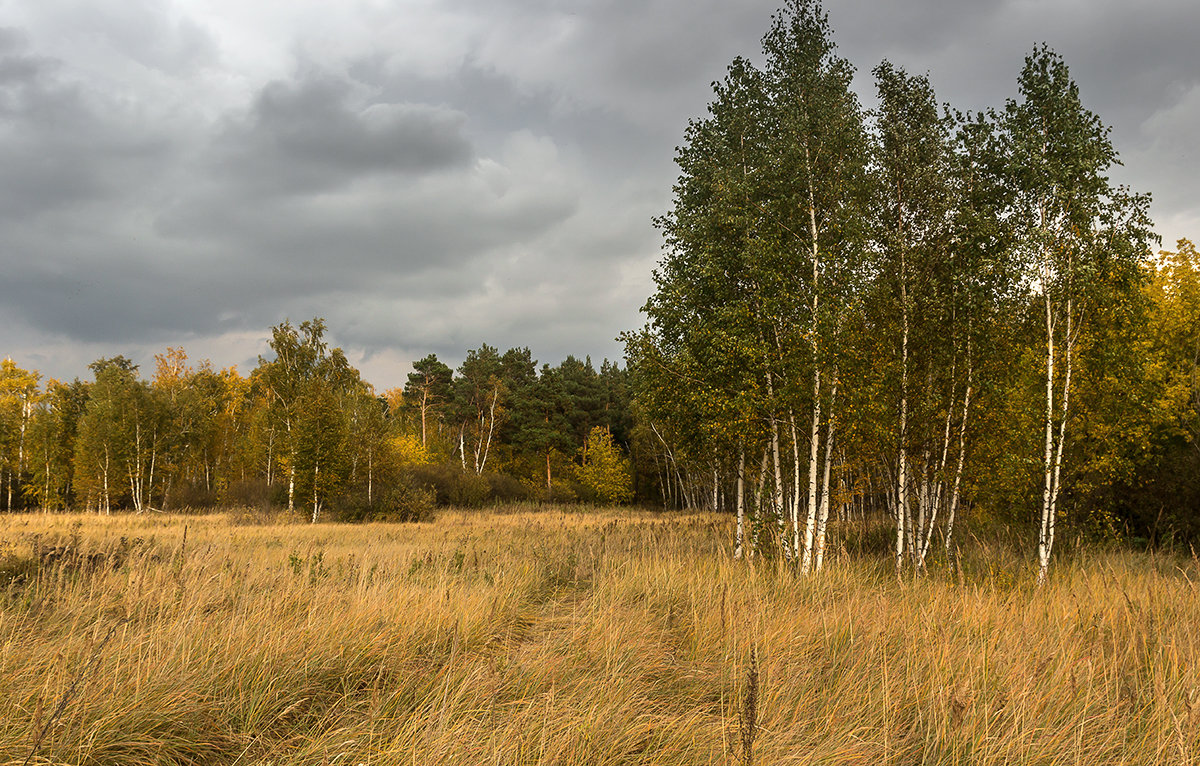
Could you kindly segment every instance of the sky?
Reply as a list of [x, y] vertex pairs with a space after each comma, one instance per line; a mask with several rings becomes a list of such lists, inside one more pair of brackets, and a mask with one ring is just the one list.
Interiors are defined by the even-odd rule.
[[[621, 359], [620, 331], [639, 328], [662, 243], [651, 221], [670, 207], [674, 152], [689, 118], [701, 117], [730, 60], [741, 54], [754, 60], [779, 0], [338, 0], [0, 0], [0, 355], [56, 378], [88, 377], [88, 362], [124, 353], [151, 375], [155, 356], [170, 345], [248, 374], [277, 323], [324, 317], [330, 339], [379, 390], [402, 385], [413, 360], [432, 352], [453, 365], [481, 344], [529, 347], [535, 359], [555, 365], [567, 356]], [[1195, 134], [1200, 122], [1200, 62], [1194, 38], [1200, 19], [1196, 0], [906, 0], [831, 0], [825, 4], [839, 52], [857, 67], [856, 89], [867, 108], [874, 104], [870, 70], [882, 59], [929, 76], [940, 100], [967, 111], [999, 106], [1014, 96], [1023, 58], [1042, 41], [1064, 56], [1087, 107], [1104, 120], [1124, 163], [1112, 178], [1153, 196], [1152, 214], [1165, 245], [1200, 235]]]

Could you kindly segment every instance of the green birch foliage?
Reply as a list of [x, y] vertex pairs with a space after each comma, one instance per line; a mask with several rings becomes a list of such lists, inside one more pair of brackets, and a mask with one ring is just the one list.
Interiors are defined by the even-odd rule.
[[958, 385], [951, 377], [959, 350], [955, 342], [958, 290], [950, 223], [954, 201], [952, 190], [950, 127], [940, 115], [932, 87], [925, 76], [910, 75], [885, 60], [874, 71], [880, 103], [875, 123], [873, 225], [878, 256], [872, 302], [877, 338], [886, 340], [888, 347], [876, 356], [875, 370], [885, 373], [889, 401], [899, 410], [902, 397], [905, 401], [907, 424], [903, 440], [911, 458], [936, 447], [944, 410]]
[[1120, 161], [1105, 125], [1082, 104], [1078, 88], [1062, 58], [1043, 45], [1028, 56], [1018, 81], [1020, 98], [1007, 102], [1002, 121], [1007, 177], [1011, 191], [1009, 219], [1014, 228], [1014, 251], [1024, 269], [1023, 280], [1030, 302], [1029, 345], [1043, 348], [1042, 359], [1028, 373], [1032, 379], [1046, 379], [1048, 346], [1054, 345], [1053, 380], [1057, 390], [1052, 408], [1043, 396], [1044, 418], [1060, 422], [1063, 402], [1068, 402], [1068, 425], [1076, 412], [1087, 412], [1088, 402], [1069, 403], [1065, 372], [1080, 350], [1087, 349], [1092, 360], [1101, 360], [1106, 352], [1097, 342], [1106, 314], [1111, 316], [1117, 305], [1138, 300], [1141, 270], [1148, 258], [1153, 237], [1148, 211], [1149, 197], [1112, 185], [1107, 172]]
[[86, 407], [79, 421], [74, 460], [77, 491], [89, 506], [96, 505], [105, 510], [118, 505], [130, 490], [126, 477], [133, 450], [133, 436], [129, 414], [135, 408], [139, 384], [136, 377], [137, 367], [126, 357], [119, 356], [109, 359], [101, 359], [89, 365], [96, 379], [89, 387]]
[[[1044, 45], [1028, 56], [1018, 81], [1020, 99], [1007, 102], [1003, 119], [1007, 153], [1007, 172], [1013, 192], [1011, 216], [1017, 232], [1016, 246], [1026, 265], [1028, 286], [1037, 295], [1048, 293], [1059, 315], [1066, 311], [1065, 302], [1071, 299], [1080, 315], [1085, 317], [1090, 300], [1103, 292], [1094, 288], [1115, 277], [1134, 275], [1148, 256], [1152, 233], [1148, 212], [1149, 198], [1112, 185], [1107, 174], [1120, 161], [1109, 137], [1110, 131], [1095, 114], [1085, 108], [1064, 60]], [[1066, 332], [1065, 320], [1056, 329]]]
[[360, 384], [357, 371], [352, 368], [340, 348], [330, 349], [324, 339], [325, 325], [322, 319], [316, 318], [294, 327], [288, 320], [272, 329], [271, 347], [276, 356], [272, 361], [259, 357], [259, 365], [251, 376], [253, 385], [260, 393], [264, 407], [262, 434], [272, 441], [271, 451], [287, 475], [294, 480], [289, 497], [289, 508], [295, 507], [296, 495], [312, 504], [314, 522], [326, 496], [344, 481], [347, 463], [343, 448], [347, 428], [346, 419], [334, 411], [337, 403]]

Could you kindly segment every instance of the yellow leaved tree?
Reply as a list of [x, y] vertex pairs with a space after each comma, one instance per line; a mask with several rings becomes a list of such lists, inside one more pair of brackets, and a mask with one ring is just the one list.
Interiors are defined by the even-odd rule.
[[629, 502], [633, 497], [632, 474], [630, 462], [614, 442], [611, 432], [605, 427], [597, 426], [591, 429], [582, 452], [583, 463], [577, 469], [577, 478], [586, 487], [607, 502], [619, 504]]

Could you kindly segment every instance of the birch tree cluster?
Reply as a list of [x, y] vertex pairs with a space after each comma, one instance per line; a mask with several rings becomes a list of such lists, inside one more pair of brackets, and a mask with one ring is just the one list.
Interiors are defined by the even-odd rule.
[[[1194, 249], [1186, 242], [1163, 262], [1152, 258], [1148, 197], [1111, 183], [1109, 173], [1119, 160], [1106, 127], [1087, 109], [1063, 59], [1046, 46], [1034, 48], [1019, 71], [1016, 98], [982, 113], [963, 113], [939, 103], [929, 79], [885, 60], [872, 69], [877, 104], [867, 110], [851, 88], [856, 68], [837, 53], [825, 12], [812, 0], [793, 0], [774, 16], [757, 64], [738, 57], [714, 88], [707, 115], [689, 123], [676, 157], [680, 172], [671, 209], [657, 221], [665, 241], [643, 330], [625, 335], [642, 448], [666, 505], [725, 509], [737, 514], [736, 556], [769, 552], [793, 560], [803, 573], [821, 569], [828, 554], [830, 519], [889, 519], [895, 530], [890, 548], [897, 570], [922, 568], [934, 551], [952, 549], [965, 511], [1019, 526], [1036, 550], [1041, 579], [1047, 572], [1060, 518], [1117, 534], [1144, 511], [1160, 452], [1195, 467], [1195, 432], [1172, 431], [1198, 413], [1179, 388], [1165, 409], [1155, 364], [1196, 371], [1195, 361], [1181, 361], [1200, 336], [1194, 305], [1171, 341], [1158, 328], [1194, 271]], [[1195, 529], [1181, 498], [1162, 500], [1174, 531]]]

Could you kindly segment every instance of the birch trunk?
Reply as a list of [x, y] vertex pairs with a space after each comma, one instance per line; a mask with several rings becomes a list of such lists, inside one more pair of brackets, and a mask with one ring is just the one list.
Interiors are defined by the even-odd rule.
[[815, 550], [815, 570], [819, 573], [822, 569], [826, 543], [826, 535], [830, 504], [830, 480], [834, 434], [834, 410], [837, 393], [837, 380], [835, 367], [835, 377], [831, 393], [831, 407], [826, 419], [826, 438], [820, 507], [817, 522]]
[[267, 467], [267, 481], [268, 487], [273, 486], [273, 454], [274, 432], [270, 431], [268, 435], [267, 448]]
[[157, 432], [153, 436], [152, 443], [150, 461], [148, 478], [145, 493], [145, 502], [147, 506], [153, 509], [154, 505], [152, 499], [157, 453]]
[[[771, 442], [770, 447], [773, 459], [774, 476], [773, 497], [773, 512], [776, 519], [779, 542], [782, 552], [786, 556], [790, 555], [784, 513], [783, 483], [780, 456], [778, 425], [776, 416], [773, 412], [770, 419], [771, 429]], [[766, 373], [768, 400], [774, 404], [774, 389], [773, 376], [768, 366]]]
[[499, 390], [494, 390], [492, 400], [489, 408], [488, 423], [488, 427], [486, 441], [483, 445], [482, 458], [477, 461], [476, 473], [481, 475], [484, 471], [490, 450], [490, 445], [493, 436], [495, 423], [495, 411], [498, 401]]
[[782, 471], [781, 470], [779, 441], [778, 424], [776, 419], [772, 416], [771, 423], [772, 438], [771, 447], [773, 458], [774, 476], [773, 499], [773, 511], [776, 518], [779, 541], [784, 555], [790, 559], [791, 553], [785, 525]]
[[768, 449], [764, 448], [755, 496], [755, 503], [751, 541], [751, 557], [758, 554], [760, 543], [760, 535], [764, 522], [762, 510], [768, 466]]
[[[29, 394], [24, 394], [21, 403], [21, 416], [19, 426], [18, 457], [17, 468], [17, 477], [18, 481], [22, 481], [24, 469], [24, 448], [27, 424], [32, 414], [32, 403], [29, 398]], [[10, 473], [9, 484], [9, 500], [8, 505], [11, 512], [11, 494], [12, 490]]]
[[972, 391], [973, 373], [970, 342], [968, 339], [967, 354], [967, 384], [964, 396], [962, 415], [959, 432], [958, 457], [953, 487], [948, 512], [945, 539], [944, 543], [945, 551], [949, 554], [957, 507], [959, 502], [961, 481], [965, 457], [965, 436]]
[[711, 509], [715, 512], [719, 511], [719, 484], [718, 471], [716, 467], [714, 467], [712, 473], [712, 484], [711, 505]]
[[799, 528], [799, 523], [801, 504], [801, 497], [799, 489], [801, 485], [801, 471], [800, 450], [794, 414], [789, 408], [789, 417], [792, 442], [793, 466], [793, 490], [791, 499], [792, 551], [801, 551]]
[[111, 510], [109, 486], [109, 476], [110, 458], [108, 446], [105, 444], [104, 455], [104, 459], [102, 467], [103, 483], [103, 503], [106, 516], [111, 514]]
[[311, 519], [311, 523], [317, 523], [319, 513], [318, 490], [319, 468], [319, 461], [314, 464], [313, 497], [313, 507]]
[[294, 513], [295, 509], [294, 501], [295, 487], [295, 459], [294, 454], [289, 465], [288, 492], [288, 508], [289, 514]]
[[464, 433], [465, 427], [465, 423], [460, 425], [459, 446], [460, 459], [464, 473], [467, 471], [467, 465], [465, 461], [465, 438]]
[[948, 458], [951, 419], [954, 406], [954, 396], [952, 395], [948, 406], [945, 420], [942, 449], [937, 471], [933, 482], [932, 495], [929, 502], [929, 514], [926, 525], [922, 532], [918, 560], [918, 567], [924, 568], [942, 502], [945, 479], [945, 470]]
[[801, 568], [803, 574], [808, 574], [811, 568], [817, 512], [819, 433], [821, 418], [820, 385], [820, 372], [816, 359], [816, 346], [814, 341], [813, 415], [810, 439], [808, 504], [805, 534], [804, 550]]
[[1042, 272], [1045, 310], [1045, 322], [1047, 334], [1045, 434], [1044, 459], [1044, 485], [1038, 548], [1039, 571], [1038, 578], [1039, 586], [1045, 581], [1051, 546], [1051, 528], [1052, 462], [1053, 452], [1055, 345], [1053, 314], [1048, 282], [1049, 278], [1048, 268], [1043, 267]]
[[677, 495], [681, 504], [684, 500], [685, 489], [683, 478], [672, 450], [653, 422], [650, 425], [652, 431], [663, 445], [664, 451], [664, 461], [667, 465], [668, 477], [670, 476], [670, 470], [673, 468], [679, 492]]
[[[1066, 305], [1066, 347], [1062, 364], [1064, 369], [1062, 389], [1062, 406], [1059, 414], [1057, 442], [1054, 446], [1053, 465], [1051, 471], [1049, 446], [1053, 431], [1053, 425], [1049, 415], [1047, 421], [1046, 486], [1044, 492], [1042, 534], [1039, 543], [1039, 571], [1037, 581], [1039, 587], [1046, 582], [1055, 535], [1057, 498], [1060, 490], [1061, 468], [1067, 426], [1074, 340], [1073, 333], [1072, 301], [1068, 298]], [[1053, 348], [1053, 335], [1049, 335], [1048, 348]], [[1051, 367], [1047, 377], [1052, 381], [1053, 371]], [[1048, 396], [1052, 393], [1052, 389], [1048, 389]]]
[[810, 570], [816, 512], [818, 444], [821, 415], [820, 389], [821, 385], [819, 333], [820, 252], [810, 149], [806, 139], [804, 146], [807, 181], [811, 265], [812, 269], [812, 289], [810, 334], [813, 363], [813, 413], [810, 443], [808, 508], [806, 524], [805, 543], [802, 570], [805, 574]]
[[945, 471], [948, 459], [950, 439], [951, 421], [954, 406], [955, 396], [953, 392], [954, 380], [954, 365], [952, 365], [951, 372], [952, 393], [947, 408], [944, 428], [942, 450], [936, 480], [934, 484], [934, 493], [931, 504], [931, 512], [927, 527], [924, 531], [919, 559], [919, 566], [924, 568], [926, 559], [930, 546], [938, 515], [942, 505], [945, 482]]
[[901, 401], [900, 406], [898, 465], [898, 474], [896, 494], [896, 505], [897, 531], [895, 551], [895, 564], [898, 577], [902, 569], [905, 551], [906, 531], [906, 523], [909, 515], [908, 496], [908, 463], [906, 446], [907, 434], [908, 399], [907, 395], [908, 381], [907, 369], [908, 353], [908, 328], [906, 299], [902, 299], [905, 306], [903, 313]]
[[286, 423], [286, 429], [290, 446], [289, 452], [290, 458], [288, 464], [288, 510], [289, 514], [295, 513], [295, 504], [294, 500], [295, 490], [295, 482], [296, 448], [295, 441], [292, 434], [292, 424], [289, 419]]

